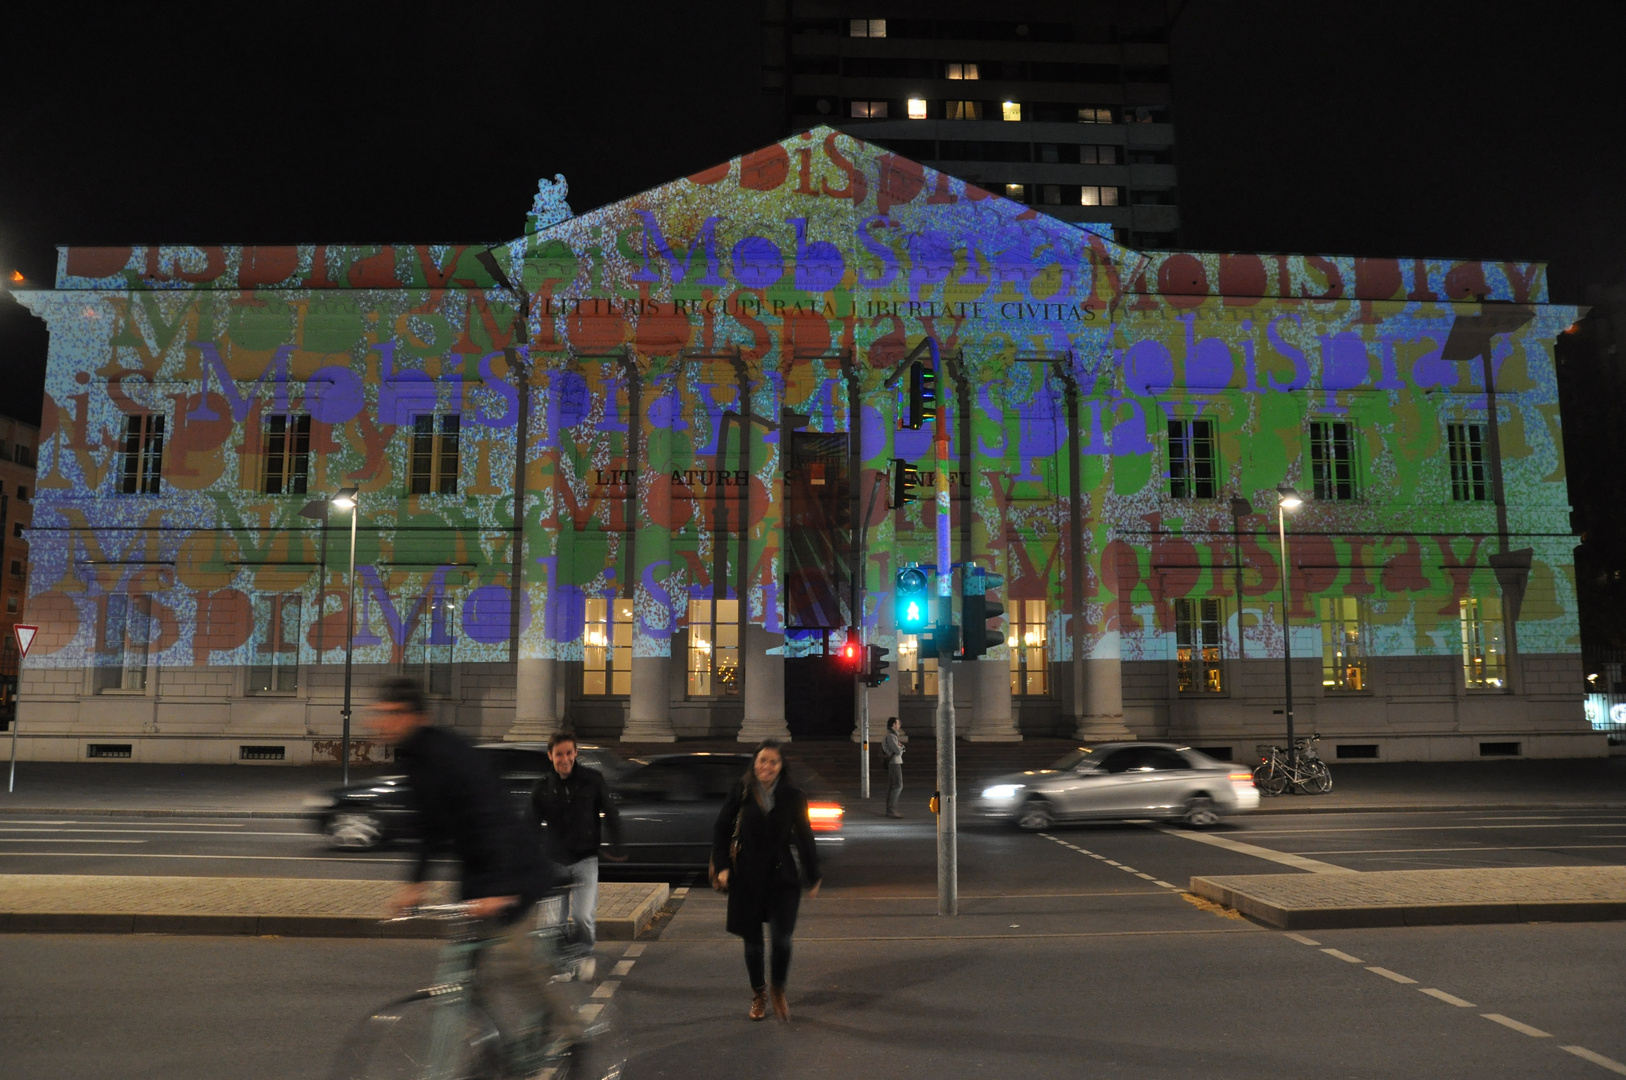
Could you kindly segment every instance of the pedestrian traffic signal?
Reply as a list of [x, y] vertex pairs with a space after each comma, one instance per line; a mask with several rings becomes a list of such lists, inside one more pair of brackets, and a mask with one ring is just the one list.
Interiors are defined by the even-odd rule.
[[892, 459], [892, 468], [893, 496], [891, 508], [900, 508], [908, 503], [918, 501], [916, 489], [922, 486], [922, 476], [916, 468], [903, 459]]
[[986, 593], [1001, 587], [1005, 581], [1002, 576], [988, 572], [974, 565], [967, 565], [962, 579], [961, 622], [964, 645], [964, 658], [968, 660], [980, 657], [989, 650], [1006, 643], [1003, 626], [990, 627], [986, 625], [988, 620], [1002, 618], [1005, 609], [1001, 603], [987, 598]]
[[911, 430], [919, 430], [926, 421], [932, 420], [936, 405], [936, 369], [916, 360], [909, 369], [907, 405], [905, 427]]
[[928, 594], [928, 578], [924, 571], [912, 564], [898, 570], [895, 577], [895, 620], [900, 634], [920, 634], [926, 630], [930, 622], [930, 598]]
[[890, 667], [887, 650], [880, 645], [867, 645], [867, 660], [864, 672], [864, 682], [871, 687], [877, 687], [889, 679], [886, 669]]

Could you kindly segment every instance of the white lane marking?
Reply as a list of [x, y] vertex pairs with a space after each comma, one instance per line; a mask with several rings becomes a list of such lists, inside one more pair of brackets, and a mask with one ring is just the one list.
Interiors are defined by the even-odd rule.
[[689, 890], [688, 887], [680, 887], [672, 890], [670, 894], [674, 897], [686, 897]]
[[643, 955], [646, 945], [642, 943], [629, 945], [623, 954], [626, 957], [639, 957]]
[[623, 959], [617, 962], [614, 966], [609, 974], [612, 976], [625, 976], [629, 974], [633, 967], [636, 961]]
[[1157, 882], [1156, 879], [1151, 875], [1137, 871], [1135, 875], [1145, 880]]
[[1377, 966], [1368, 966], [1367, 970], [1397, 983], [1411, 985], [1417, 983], [1417, 980], [1404, 976], [1389, 969]]
[[1435, 988], [1420, 988], [1419, 992], [1430, 996], [1454, 1006], [1464, 1008], [1476, 1008], [1477, 1006], [1472, 1003], [1443, 991]]
[[1155, 879], [1154, 883], [1159, 886], [1170, 889], [1178, 889], [1180, 887], [1160, 879]]
[[1349, 963], [1358, 964], [1364, 964], [1364, 961], [1349, 954], [1333, 948], [1321, 948], [1323, 952], [1333, 957]]
[[[1159, 879], [1131, 867], [1106, 858], [1106, 857], [1075, 845], [1051, 834], [1045, 833], [1038, 833], [1043, 837], [1053, 840], [1080, 854], [1087, 855], [1167, 889], [1182, 891], [1180, 887]], [[1134, 822], [1138, 824], [1150, 824], [1150, 822]]]
[[1315, 940], [1301, 934], [1294, 932], [1285, 932], [1284, 936], [1305, 945], [1310, 946], [1319, 947], [1320, 943]]
[[1103, 859], [1109, 865], [1117, 867], [1122, 865], [1122, 864], [1110, 859]]
[[1117, 864], [1117, 867], [1122, 871], [1134, 874], [1140, 873], [1138, 871], [1131, 867], [1121, 864]]
[[[147, 840], [79, 839], [45, 838], [34, 839], [9, 837], [0, 837], [0, 843], [10, 844], [45, 843], [86, 844], [147, 844]], [[31, 852], [27, 854], [38, 854]]]
[[1278, 851], [1221, 837], [1158, 825], [1152, 827], [1164, 833], [1262, 859], [1313, 873], [1324, 874], [1355, 874], [1357, 871], [1297, 855]]
[[1103, 861], [1107, 861], [1104, 856], [1093, 852], [1089, 852], [1090, 856], [1095, 859]]
[[1626, 1065], [1577, 1045], [1560, 1046], [1561, 1049], [1591, 1062], [1617, 1074], [1626, 1075]]
[[603, 999], [607, 1000], [613, 996], [621, 983], [615, 981], [604, 981], [593, 992], [591, 997], [595, 999]]
[[1552, 1038], [1551, 1034], [1520, 1022], [1498, 1013], [1484, 1013], [1482, 1017], [1531, 1037], [1542, 1038]]

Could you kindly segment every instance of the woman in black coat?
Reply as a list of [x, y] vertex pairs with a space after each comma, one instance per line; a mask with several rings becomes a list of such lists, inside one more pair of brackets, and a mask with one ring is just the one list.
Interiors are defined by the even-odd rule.
[[769, 988], [765, 986], [763, 923], [769, 924], [771, 941], [772, 1006], [779, 1021], [790, 1019], [784, 992], [802, 885], [810, 882], [809, 897], [817, 896], [821, 880], [805, 795], [791, 784], [777, 739], [759, 744], [750, 770], [726, 801], [715, 824], [712, 861], [716, 887], [728, 893], [726, 929], [743, 938], [746, 967], [754, 994], [748, 1017], [757, 1021], [765, 1018]]

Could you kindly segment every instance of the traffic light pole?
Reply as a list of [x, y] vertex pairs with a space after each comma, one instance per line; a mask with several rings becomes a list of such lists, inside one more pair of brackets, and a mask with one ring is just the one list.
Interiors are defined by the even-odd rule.
[[[938, 909], [940, 915], [957, 915], [957, 825], [955, 721], [953, 698], [952, 647], [938, 649], [938, 699], [936, 719], [938, 813], [937, 817]], [[938, 641], [952, 641], [953, 609], [953, 577], [951, 527], [951, 492], [947, 467], [951, 461], [946, 399], [939, 380], [934, 437], [934, 456], [938, 601]], [[938, 361], [935, 343], [932, 360]]]

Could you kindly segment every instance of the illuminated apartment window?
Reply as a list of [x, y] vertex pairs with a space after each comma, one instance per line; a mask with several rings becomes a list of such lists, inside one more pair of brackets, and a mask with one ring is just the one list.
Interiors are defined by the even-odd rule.
[[1205, 419], [1177, 419], [1168, 421], [1168, 465], [1171, 497], [1177, 499], [1215, 499], [1218, 464], [1213, 421]]
[[980, 79], [978, 64], [973, 62], [948, 62], [945, 66], [945, 78], [951, 80], [976, 80]]
[[1224, 691], [1222, 660], [1222, 604], [1218, 599], [1175, 599], [1177, 688], [1180, 693], [1219, 693]]
[[1105, 107], [1079, 107], [1078, 112], [1078, 122], [1083, 123], [1113, 123], [1112, 109]]
[[589, 696], [630, 695], [630, 675], [633, 628], [633, 603], [631, 599], [590, 598], [585, 601], [583, 694]]
[[937, 675], [937, 659], [920, 657], [921, 635], [900, 635], [897, 652], [898, 664], [899, 691], [902, 695], [934, 697], [938, 694]]
[[1359, 600], [1353, 596], [1319, 599], [1322, 642], [1322, 679], [1324, 687], [1331, 690], [1360, 691], [1367, 689], [1367, 660], [1365, 652], [1362, 613]]
[[1008, 199], [1018, 202], [1026, 202], [1026, 190], [1025, 185], [1019, 184], [1006, 184], [1004, 187], [1004, 196]]
[[883, 100], [855, 100], [850, 103], [850, 113], [853, 118], [870, 119], [882, 119], [888, 116], [888, 102]]
[[164, 443], [164, 417], [150, 414], [127, 415], [120, 457], [119, 491], [124, 494], [158, 494]]
[[1453, 501], [1489, 501], [1488, 468], [1485, 453], [1485, 426], [1477, 423], [1451, 423], [1446, 426]]
[[1011, 602], [1007, 616], [1010, 677], [1012, 694], [1018, 696], [1048, 695], [1047, 604], [1042, 600], [1017, 600]]
[[150, 602], [147, 597], [124, 594], [115, 594], [104, 597], [105, 613], [94, 674], [94, 689], [97, 693], [144, 691], [147, 685], [148, 655], [151, 632]]
[[1499, 690], [1505, 687], [1505, 649], [1503, 637], [1502, 604], [1499, 596], [1464, 598], [1459, 603], [1463, 666], [1466, 688], [1473, 690]]
[[1081, 188], [1081, 205], [1090, 206], [1115, 206], [1121, 204], [1121, 189], [1114, 186], [1096, 186], [1086, 185]]
[[1117, 164], [1119, 160], [1118, 147], [1109, 145], [1081, 145], [1080, 150], [1080, 161], [1084, 164], [1097, 164], [1110, 165]]
[[264, 470], [262, 491], [267, 494], [305, 494], [307, 491], [311, 418], [309, 414], [273, 415], [266, 418], [264, 433]]
[[1022, 118], [1022, 107], [1020, 103], [1008, 101], [1004, 101], [1001, 106], [1002, 112], [1002, 120], [1007, 121], [1020, 121]]
[[912, 120], [924, 120], [928, 117], [927, 103], [925, 99], [911, 98], [907, 100], [907, 108], [908, 118]]
[[886, 19], [849, 19], [849, 36], [856, 38], [886, 38]]
[[952, 120], [980, 120], [982, 116], [982, 101], [949, 101], [945, 103], [945, 118]]
[[254, 641], [246, 688], [248, 694], [292, 693], [298, 689], [299, 638], [301, 631], [302, 596], [296, 593], [259, 596], [254, 605]]
[[410, 494], [456, 494], [458, 487], [460, 420], [459, 414], [414, 415], [410, 448]]
[[1356, 498], [1355, 467], [1355, 428], [1350, 422], [1319, 420], [1310, 423], [1310, 459], [1315, 498], [1320, 501], [1348, 501]]
[[738, 603], [737, 599], [693, 600], [689, 602], [688, 696], [702, 697], [740, 694], [742, 685], [739, 644]]

